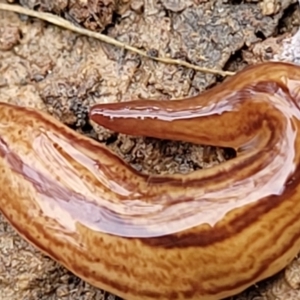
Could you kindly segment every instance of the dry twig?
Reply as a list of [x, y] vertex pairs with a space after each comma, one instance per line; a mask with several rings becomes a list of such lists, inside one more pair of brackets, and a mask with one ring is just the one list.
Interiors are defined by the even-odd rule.
[[[180, 60], [163, 57], [154, 57], [149, 55], [145, 52], [136, 48], [121, 42], [115, 39], [105, 35], [82, 28], [78, 27], [74, 25], [70, 22], [58, 16], [48, 13], [31, 10], [17, 5], [8, 4], [0, 3], [0, 10], [13, 12], [26, 15], [40, 19], [52, 24], [77, 33], [83, 35], [91, 37], [112, 45], [131, 51], [140, 55], [163, 63], [179, 65], [202, 72], [207, 73], [224, 76], [231, 76], [236, 73], [233, 72], [218, 70], [202, 67]], [[201, 59], [205, 60], [204, 58]]]

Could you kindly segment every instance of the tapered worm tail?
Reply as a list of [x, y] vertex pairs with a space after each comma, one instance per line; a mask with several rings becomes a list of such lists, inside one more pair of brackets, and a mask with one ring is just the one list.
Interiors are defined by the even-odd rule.
[[73, 131], [47, 114], [22, 107], [0, 103], [0, 210], [13, 227], [29, 242], [89, 283], [129, 300], [167, 300], [171, 299], [200, 300], [215, 300], [236, 294], [256, 282], [274, 274], [286, 266], [300, 249], [300, 112], [299, 108], [300, 67], [284, 63], [267, 63], [247, 68], [223, 83], [200, 95], [188, 99], [165, 101], [146, 100], [94, 106], [90, 112], [91, 120], [112, 130], [132, 135], [149, 136], [233, 148], [238, 152], [235, 158], [212, 168], [191, 173], [149, 177], [137, 172], [104, 146]]

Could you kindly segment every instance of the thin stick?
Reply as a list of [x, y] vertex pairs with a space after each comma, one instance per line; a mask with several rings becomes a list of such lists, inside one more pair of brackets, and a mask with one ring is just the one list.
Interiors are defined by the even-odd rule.
[[[128, 50], [138, 54], [141, 56], [145, 57], [161, 62], [169, 64], [181, 65], [194, 70], [202, 72], [207, 73], [224, 76], [231, 76], [236, 73], [233, 72], [218, 70], [202, 67], [189, 63], [185, 61], [179, 60], [163, 57], [154, 57], [147, 54], [147, 53], [136, 48], [121, 42], [115, 39], [102, 34], [78, 27], [74, 25], [70, 22], [58, 16], [48, 13], [35, 11], [16, 5], [0, 3], [0, 10], [14, 12], [26, 15], [40, 19], [52, 24], [77, 33], [83, 35], [94, 38], [106, 43]], [[206, 58], [201, 57], [202, 61]]]

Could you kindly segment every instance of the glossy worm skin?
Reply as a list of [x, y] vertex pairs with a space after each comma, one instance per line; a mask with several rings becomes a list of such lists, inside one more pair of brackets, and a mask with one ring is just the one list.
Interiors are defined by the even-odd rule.
[[216, 300], [238, 293], [256, 282], [274, 274], [286, 266], [300, 249], [300, 67], [284, 63], [267, 63], [247, 68], [225, 82], [198, 96], [189, 99], [168, 101], [137, 101], [124, 103], [97, 105], [91, 109], [90, 116], [93, 121], [119, 132], [235, 148], [237, 157], [220, 165], [183, 175], [149, 176], [138, 173], [105, 147], [94, 141], [75, 132], [48, 115], [41, 112], [4, 103], [0, 103], [0, 211], [21, 236], [45, 253], [91, 284], [129, 300], [165, 300], [169, 299]]

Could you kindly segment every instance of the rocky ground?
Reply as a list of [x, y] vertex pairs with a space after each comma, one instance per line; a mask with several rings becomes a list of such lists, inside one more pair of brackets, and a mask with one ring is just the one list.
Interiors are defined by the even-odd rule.
[[[153, 174], [187, 172], [208, 167], [231, 158], [233, 154], [223, 149], [177, 142], [127, 136], [109, 131], [89, 123], [87, 113], [90, 106], [96, 103], [123, 101], [141, 98], [160, 99], [164, 101], [195, 95], [221, 81], [222, 77], [194, 71], [183, 67], [158, 63], [127, 51], [26, 16], [0, 10], [0, 100], [44, 110], [79, 132], [96, 139], [108, 146], [139, 171]], [[300, 25], [300, 11], [298, 2], [294, 0], [233, 1], [229, 0], [189, 0], [185, 1], [167, 0], [131, 0], [124, 1], [102, 0], [80, 1], [56, 0], [52, 1], [24, 0], [19, 4], [32, 9], [57, 14], [84, 28], [103, 33], [155, 55], [179, 58], [204, 67], [236, 71], [247, 65], [272, 59], [292, 59], [286, 52], [286, 46]], [[116, 299], [112, 296], [85, 283], [25, 243], [0, 216], [0, 300], [49, 300]], [[263, 299], [300, 299], [299, 282], [300, 263], [297, 258], [285, 271], [237, 296], [234, 300]], [[207, 61], [201, 60], [202, 55]]]

